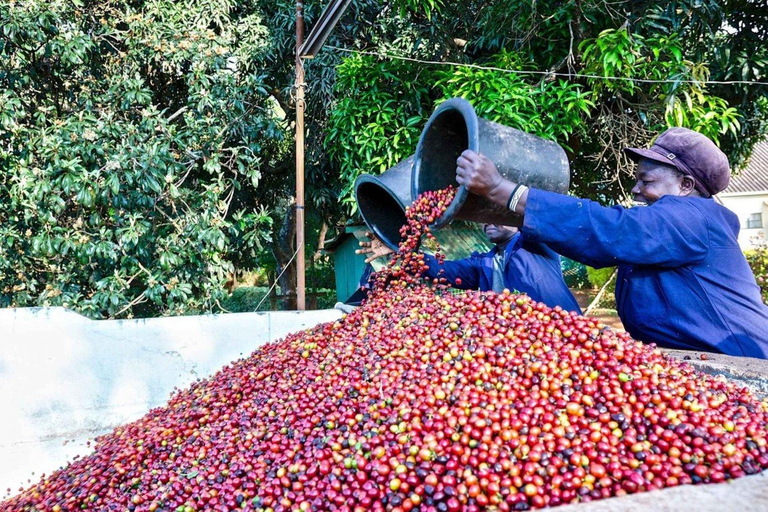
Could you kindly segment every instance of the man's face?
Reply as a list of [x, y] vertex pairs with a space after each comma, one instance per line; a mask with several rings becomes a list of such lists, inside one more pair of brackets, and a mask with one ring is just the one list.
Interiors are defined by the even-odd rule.
[[494, 224], [483, 224], [483, 229], [489, 241], [494, 244], [497, 244], [505, 242], [511, 238], [518, 231], [517, 227], [506, 226]]
[[675, 168], [647, 159], [641, 159], [638, 164], [636, 174], [637, 181], [631, 192], [635, 201], [641, 203], [652, 204], [664, 195], [685, 196], [693, 192], [694, 184], [692, 177], [684, 175]]

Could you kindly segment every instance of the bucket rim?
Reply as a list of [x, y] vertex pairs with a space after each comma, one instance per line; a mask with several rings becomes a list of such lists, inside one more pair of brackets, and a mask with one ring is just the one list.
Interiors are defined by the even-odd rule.
[[381, 230], [378, 223], [370, 222], [363, 208], [360, 207], [359, 192], [360, 186], [368, 184], [375, 185], [381, 188], [390, 198], [394, 200], [403, 213], [404, 218], [406, 207], [400, 198], [377, 176], [369, 174], [361, 174], [355, 181], [354, 187], [355, 201], [358, 206], [358, 210], [366, 225], [374, 234], [380, 240], [391, 249], [398, 251], [398, 245], [389, 239], [388, 235], [384, 234]]
[[[463, 118], [467, 131], [468, 149], [479, 152], [479, 122], [477, 114], [471, 103], [463, 98], [457, 97], [446, 100], [436, 108], [428, 120], [420, 136], [414, 156], [411, 185], [411, 194], [414, 201], [419, 194], [418, 179], [421, 169], [421, 165], [424, 149], [424, 141], [433, 124], [446, 113], [459, 113]], [[430, 227], [434, 229], [439, 229], [450, 223], [461, 208], [468, 197], [469, 191], [462, 185], [457, 184], [458, 188], [454, 198], [446, 210]]]

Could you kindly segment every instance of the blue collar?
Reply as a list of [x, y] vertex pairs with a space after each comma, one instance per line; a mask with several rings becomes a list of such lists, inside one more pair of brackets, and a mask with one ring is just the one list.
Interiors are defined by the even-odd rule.
[[[522, 244], [522, 233], [518, 231], [505, 245], [505, 252], [507, 256], [515, 252]], [[499, 249], [499, 245], [495, 245], [490, 252], [494, 255], [498, 253]]]

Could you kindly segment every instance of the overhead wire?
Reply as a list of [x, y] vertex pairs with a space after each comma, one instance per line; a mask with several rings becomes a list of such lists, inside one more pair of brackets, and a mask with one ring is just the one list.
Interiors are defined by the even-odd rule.
[[412, 62], [427, 65], [451, 66], [484, 70], [523, 75], [538, 75], [567, 78], [579, 78], [637, 82], [638, 83], [687, 83], [701, 85], [751, 85], [768, 86], [768, 82], [739, 80], [702, 80], [680, 79], [648, 79], [628, 77], [604, 76], [600, 75], [577, 73], [568, 73], [534, 70], [516, 70], [476, 64], [447, 61], [441, 61], [427, 60], [387, 53], [336, 47], [331, 45], [326, 45], [326, 48], [342, 52], [366, 55], [382, 58]]
[[296, 250], [293, 254], [290, 259], [283, 267], [281, 271], [272, 284], [265, 295], [262, 298], [253, 311], [258, 311], [264, 301], [268, 298], [282, 276], [289, 267], [300, 251], [303, 247], [303, 240], [298, 246]]

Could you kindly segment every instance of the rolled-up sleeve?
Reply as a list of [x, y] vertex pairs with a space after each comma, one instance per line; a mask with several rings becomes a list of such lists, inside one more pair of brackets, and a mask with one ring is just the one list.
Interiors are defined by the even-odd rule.
[[665, 196], [650, 206], [633, 208], [605, 207], [592, 201], [539, 190], [531, 189], [527, 200], [523, 231], [525, 235], [545, 243], [558, 253], [596, 268], [624, 264], [651, 265], [671, 268], [699, 261], [709, 252], [709, 240], [706, 220], [699, 210], [683, 198]]

